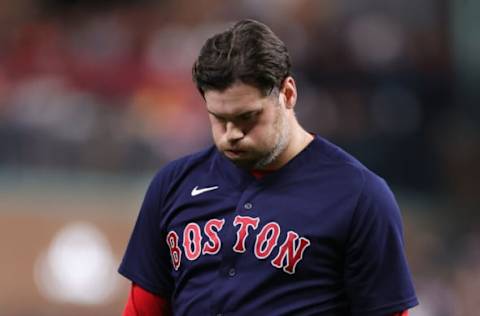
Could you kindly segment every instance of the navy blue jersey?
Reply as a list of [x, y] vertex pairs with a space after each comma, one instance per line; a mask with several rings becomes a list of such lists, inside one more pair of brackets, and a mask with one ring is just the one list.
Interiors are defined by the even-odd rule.
[[147, 290], [170, 299], [175, 315], [383, 315], [416, 306], [417, 302], [404, 252], [401, 216], [393, 195], [384, 181], [342, 150], [317, 135], [308, 146], [282, 168], [258, 180], [247, 171], [237, 167], [213, 147], [170, 163], [155, 176], [147, 192], [119, 271], [123, 275]]

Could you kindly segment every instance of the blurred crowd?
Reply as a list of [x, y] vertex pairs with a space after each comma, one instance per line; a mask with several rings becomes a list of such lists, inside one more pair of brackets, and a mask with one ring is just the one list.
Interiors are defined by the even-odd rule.
[[[191, 1], [46, 1], [21, 0], [1, 2], [0, 16], [0, 167], [94, 170], [104, 172], [141, 172], [156, 169], [169, 160], [201, 148], [210, 143], [209, 127], [202, 100], [191, 80], [191, 66], [206, 38], [239, 18], [250, 17], [267, 23], [286, 43], [290, 50], [299, 91], [298, 117], [310, 131], [319, 133], [344, 147], [410, 197], [419, 197], [418, 207], [411, 210], [408, 223], [413, 267], [424, 304], [415, 315], [474, 315], [480, 308], [468, 296], [480, 289], [479, 216], [474, 213], [480, 203], [477, 181], [480, 177], [479, 115], [468, 105], [476, 102], [463, 95], [455, 55], [452, 4], [445, 0], [403, 1], [399, 0], [379, 1], [252, 0], [232, 1], [207, 0]], [[437, 203], [421, 203], [422, 199], [433, 199]]]

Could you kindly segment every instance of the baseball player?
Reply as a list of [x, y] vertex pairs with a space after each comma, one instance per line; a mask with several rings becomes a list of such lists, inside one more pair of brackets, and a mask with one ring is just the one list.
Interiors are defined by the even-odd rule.
[[407, 310], [418, 304], [405, 256], [400, 212], [393, 195], [384, 181], [343, 150], [319, 136], [307, 132], [299, 125], [294, 112], [297, 99], [296, 83], [290, 72], [290, 58], [284, 43], [264, 24], [251, 20], [242, 20], [227, 30], [208, 39], [193, 67], [193, 79], [205, 101], [215, 145], [204, 150], [169, 163], [155, 175], [147, 192], [119, 271], [124, 276], [133, 282], [124, 315], [358, 315], [407, 315]]

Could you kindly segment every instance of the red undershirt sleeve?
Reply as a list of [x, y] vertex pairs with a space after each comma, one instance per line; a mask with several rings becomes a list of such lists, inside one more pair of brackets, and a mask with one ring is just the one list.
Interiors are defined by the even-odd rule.
[[152, 293], [142, 288], [138, 284], [132, 283], [128, 300], [122, 315], [125, 316], [168, 316], [172, 315], [169, 301], [162, 297]]

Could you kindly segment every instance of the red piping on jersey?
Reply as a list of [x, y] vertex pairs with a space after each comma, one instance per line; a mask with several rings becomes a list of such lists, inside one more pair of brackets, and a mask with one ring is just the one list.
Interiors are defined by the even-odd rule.
[[251, 174], [258, 180], [259, 180], [266, 175], [275, 171], [276, 170], [251, 170]]

